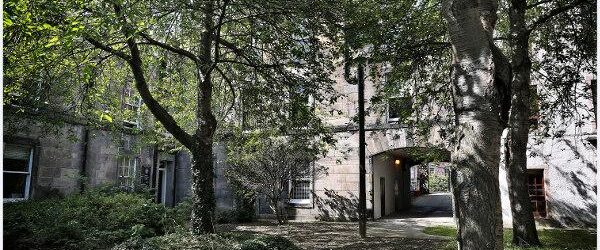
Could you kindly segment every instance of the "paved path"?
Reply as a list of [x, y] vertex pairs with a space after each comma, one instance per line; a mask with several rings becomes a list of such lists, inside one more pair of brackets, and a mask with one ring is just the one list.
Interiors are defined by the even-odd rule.
[[357, 236], [358, 228], [358, 222], [291, 222], [286, 225], [277, 226], [266, 221], [248, 224], [227, 225], [231, 228], [223, 228], [218, 231], [237, 231], [253, 233], [279, 235], [289, 238], [304, 249], [342, 249], [346, 250], [361, 249], [413, 249], [418, 250], [443, 248], [451, 239], [447, 237], [428, 235], [422, 232], [425, 227], [441, 225], [450, 226], [454, 225], [452, 214], [451, 198], [449, 193], [440, 193], [420, 196], [414, 200], [412, 209], [407, 213], [401, 214], [367, 222], [367, 238], [363, 239]]
[[291, 222], [286, 225], [282, 225], [278, 226], [272, 223], [262, 222], [248, 224], [234, 225], [229, 225], [230, 228], [221, 228], [217, 231], [234, 231], [250, 233], [277, 235], [288, 238], [303, 249], [340, 249], [349, 250], [380, 249], [413, 249], [417, 250], [434, 249], [442, 249], [451, 239], [446, 237], [427, 235], [421, 232], [422, 228], [429, 225], [437, 224], [439, 219], [429, 221], [425, 218], [418, 218], [414, 219], [387, 219], [375, 221], [369, 221], [367, 224], [367, 238], [362, 239], [358, 235], [358, 222]]
[[418, 197], [413, 200], [411, 209], [408, 213], [409, 217], [452, 217], [452, 202], [450, 193], [444, 192], [446, 193], [436, 193], [424, 195]]

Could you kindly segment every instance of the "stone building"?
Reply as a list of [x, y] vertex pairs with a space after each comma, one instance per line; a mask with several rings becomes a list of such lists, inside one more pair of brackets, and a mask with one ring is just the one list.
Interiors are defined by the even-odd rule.
[[[555, 226], [594, 227], [596, 223], [596, 129], [595, 114], [596, 110], [595, 81], [591, 75], [587, 75], [584, 82], [576, 91], [577, 115], [567, 120], [555, 117], [542, 111], [534, 115], [534, 122], [540, 119], [549, 119], [550, 133], [544, 133], [542, 128], [532, 129], [528, 150], [528, 171], [529, 190], [535, 217], [540, 223]], [[401, 105], [390, 101], [387, 106], [377, 112], [370, 112], [365, 119], [366, 135], [366, 153], [367, 207], [370, 218], [375, 219], [388, 215], [400, 213], [410, 208], [411, 200], [415, 193], [411, 191], [411, 169], [420, 164], [434, 164], [443, 169], [450, 157], [433, 128], [429, 137], [424, 140], [414, 133], [414, 128], [402, 124], [392, 104]], [[342, 110], [341, 113], [329, 112], [325, 106], [323, 120], [334, 128], [337, 144], [327, 155], [314, 163], [327, 169], [326, 173], [303, 180], [298, 184], [294, 181], [290, 186], [292, 218], [302, 220], [325, 219], [356, 219], [357, 213], [359, 185], [358, 150], [358, 130], [352, 118], [357, 112], [357, 86], [349, 84], [344, 80], [342, 69], [338, 69], [333, 76], [336, 81], [335, 89], [345, 97], [329, 108]], [[505, 168], [500, 166], [500, 182], [503, 216], [505, 226], [511, 226], [512, 217], [508, 196]], [[365, 85], [365, 109], [369, 108], [371, 100], [382, 80], [367, 78]], [[434, 163], [420, 158], [424, 154], [434, 154], [438, 156]], [[412, 98], [409, 91], [398, 99], [404, 100]], [[548, 91], [537, 85], [531, 86], [539, 92]]]
[[[4, 202], [39, 197], [55, 193], [67, 194], [77, 192], [84, 186], [99, 186], [105, 184], [129, 187], [135, 182], [144, 183], [155, 189], [156, 201], [171, 205], [181, 202], [190, 193], [190, 156], [185, 152], [170, 153], [161, 151], [153, 145], [142, 145], [135, 133], [119, 132], [97, 129], [91, 130], [76, 122], [67, 123], [52, 133], [45, 132], [43, 123], [34, 117], [14, 116], [5, 120], [4, 155]], [[541, 221], [563, 226], [585, 226], [596, 225], [596, 181], [595, 124], [588, 115], [577, 125], [567, 123], [561, 131], [553, 131], [561, 136], [549, 136], [532, 132], [529, 153], [529, 186], [536, 217]], [[402, 123], [403, 115], [419, 115], [399, 111], [398, 106], [412, 110], [412, 97], [409, 90], [378, 109], [373, 108], [366, 117], [366, 152], [367, 208], [371, 219], [402, 212], [410, 208], [415, 182], [414, 168], [425, 163], [436, 164], [443, 169], [450, 157], [434, 127], [431, 138], [419, 138], [414, 128]], [[336, 145], [330, 148], [327, 155], [313, 163], [326, 169], [325, 173], [308, 175], [290, 182], [290, 216], [296, 220], [335, 219], [351, 220], [357, 218], [359, 184], [358, 155], [358, 129], [352, 119], [357, 113], [357, 87], [344, 81], [343, 72], [340, 67], [332, 77], [336, 80], [335, 89], [344, 97], [329, 107], [320, 107], [322, 117], [335, 133]], [[231, 208], [235, 204], [222, 171], [227, 168], [224, 147], [217, 142], [215, 146], [215, 186], [218, 207]], [[372, 108], [371, 100], [383, 80], [368, 77], [365, 86], [365, 108]], [[501, 185], [504, 222], [509, 224], [511, 217], [504, 172], [501, 168]], [[257, 213], [263, 215], [271, 213], [264, 200], [259, 198]], [[588, 100], [582, 100], [590, 110], [593, 104]], [[423, 155], [434, 155], [425, 159]]]
[[[576, 90], [578, 108], [574, 112], [573, 118], [563, 119], [560, 115], [555, 117], [541, 111], [538, 117], [532, 117], [534, 123], [538, 119], [548, 119], [548, 124], [551, 128], [546, 134], [541, 128], [530, 131], [528, 146], [528, 172], [529, 189], [535, 216], [542, 224], [557, 226], [596, 227], [597, 181], [596, 102], [596, 81], [592, 75], [584, 75], [585, 80]], [[502, 202], [503, 218], [505, 225], [511, 225], [512, 218], [506, 180], [506, 171], [503, 165], [500, 169], [500, 185]], [[535, 91], [542, 93], [546, 91], [543, 84], [531, 85]]]
[[[117, 186], [130, 189], [136, 183], [144, 183], [157, 189], [157, 200], [166, 204], [173, 204], [183, 199], [187, 194], [187, 190], [180, 187], [188, 182], [189, 156], [184, 153], [170, 154], [166, 152], [161, 152], [154, 147], [137, 145], [137, 135], [98, 129], [89, 129], [81, 124], [67, 122], [57, 128], [35, 119], [12, 117], [5, 120], [4, 153], [4, 202], [32, 198], [37, 198], [57, 194], [63, 195], [78, 192], [86, 187], [95, 187], [105, 185]], [[6, 134], [7, 130], [15, 133]], [[28, 129], [18, 129], [25, 126]]]

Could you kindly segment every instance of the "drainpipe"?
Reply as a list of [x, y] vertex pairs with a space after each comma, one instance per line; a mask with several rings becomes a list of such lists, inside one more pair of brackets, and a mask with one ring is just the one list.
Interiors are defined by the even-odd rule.
[[178, 160], [179, 153], [178, 151], [175, 155], [174, 159], [173, 174], [173, 181], [172, 200], [172, 206], [174, 207], [176, 204], [176, 200], [177, 176], [177, 171], [179, 163]]
[[156, 188], [156, 184], [158, 183], [157, 174], [158, 170], [158, 145], [155, 144], [153, 150], [153, 161], [151, 169], [151, 175], [150, 177], [151, 181], [150, 185], [154, 190], [154, 198], [155, 202], [161, 203], [158, 199], [158, 188]]
[[82, 159], [80, 171], [79, 191], [82, 193], [85, 191], [87, 183], [88, 183], [87, 164], [87, 158], [89, 143], [89, 129], [85, 126], [83, 126], [83, 134], [82, 155]]

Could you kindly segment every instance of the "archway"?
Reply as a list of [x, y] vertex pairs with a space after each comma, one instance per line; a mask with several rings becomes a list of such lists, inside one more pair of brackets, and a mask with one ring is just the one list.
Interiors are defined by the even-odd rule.
[[429, 216], [451, 216], [451, 201], [449, 192], [449, 167], [450, 153], [446, 150], [434, 148], [418, 147], [402, 147], [381, 152], [371, 157], [371, 203], [373, 211], [373, 219], [389, 216], [412, 216], [416, 217]]

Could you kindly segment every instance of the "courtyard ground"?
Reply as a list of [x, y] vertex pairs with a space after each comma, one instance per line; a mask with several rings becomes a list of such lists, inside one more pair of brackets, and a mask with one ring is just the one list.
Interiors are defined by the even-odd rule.
[[358, 235], [358, 222], [291, 222], [286, 225], [277, 226], [274, 222], [264, 221], [251, 224], [237, 225], [222, 225], [221, 231], [228, 231], [258, 234], [277, 235], [286, 237], [304, 249], [443, 249], [451, 239], [450, 237], [427, 234], [423, 233], [424, 228], [442, 226], [453, 226], [451, 202], [449, 193], [438, 193], [418, 197], [413, 201], [411, 210], [407, 212], [384, 217], [375, 221], [368, 221], [367, 226], [367, 238], [361, 239]]
[[[235, 224], [219, 225], [218, 232], [234, 232], [260, 235], [264, 234], [282, 236], [290, 240], [303, 249], [446, 249], [456, 249], [454, 223], [452, 216], [451, 199], [449, 193], [437, 193], [418, 197], [413, 201], [411, 209], [407, 212], [384, 217], [367, 223], [367, 239], [361, 239], [358, 235], [358, 222], [291, 222], [286, 225], [278, 225], [272, 221], [264, 221], [248, 224]], [[567, 249], [595, 249], [596, 235], [595, 231], [540, 228], [539, 233], [544, 247], [535, 249], [546, 249], [550, 250]], [[511, 229], [505, 228], [505, 249], [519, 249], [510, 246]]]
[[224, 232], [240, 232], [256, 234], [276, 235], [286, 237], [303, 249], [442, 249], [448, 244], [449, 238], [444, 236], [427, 235], [420, 231], [430, 223], [419, 222], [421, 226], [414, 226], [410, 221], [401, 221], [402, 219], [396, 220], [385, 220], [373, 222], [368, 222], [367, 238], [361, 239], [358, 235], [358, 222], [291, 222], [286, 225], [277, 225], [268, 221], [239, 225], [232, 224], [228, 225], [222, 225], [218, 230]]

